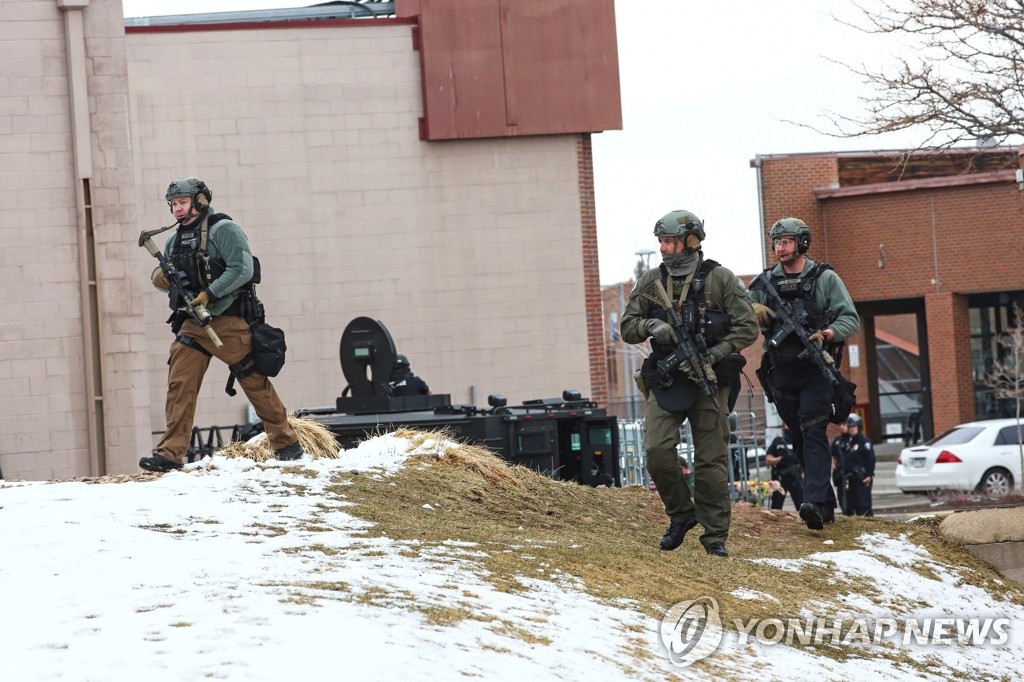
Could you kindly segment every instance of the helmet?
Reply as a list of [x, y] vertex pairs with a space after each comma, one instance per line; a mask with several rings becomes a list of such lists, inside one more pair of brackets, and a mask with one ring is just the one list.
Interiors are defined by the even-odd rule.
[[395, 357], [394, 366], [395, 369], [402, 368], [407, 368], [411, 366], [408, 359], [405, 355], [399, 354]]
[[666, 236], [672, 236], [684, 238], [689, 231], [703, 242], [705, 238], [705, 232], [703, 224], [697, 216], [687, 210], [676, 210], [667, 214], [655, 223], [654, 235], [659, 238]]
[[212, 199], [212, 192], [203, 181], [193, 176], [189, 176], [173, 180], [168, 187], [165, 196], [166, 201], [170, 202], [172, 198], [188, 196], [192, 198], [192, 207], [197, 211], [205, 210], [209, 206]]
[[807, 252], [811, 243], [811, 234], [809, 229], [805, 222], [800, 219], [792, 217], [785, 217], [774, 223], [769, 232], [769, 241], [773, 242], [776, 238], [784, 236], [793, 236], [797, 242], [798, 253], [803, 254]]
[[846, 426], [855, 426], [859, 428], [863, 426], [863, 419], [859, 415], [855, 413], [851, 413], [848, 417], [846, 421]]

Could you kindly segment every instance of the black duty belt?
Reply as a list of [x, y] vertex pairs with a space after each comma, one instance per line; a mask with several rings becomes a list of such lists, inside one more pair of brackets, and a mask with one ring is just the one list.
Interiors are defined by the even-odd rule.
[[242, 312], [241, 297], [236, 297], [229, 307], [219, 314], [218, 316], [233, 316], [242, 317]]

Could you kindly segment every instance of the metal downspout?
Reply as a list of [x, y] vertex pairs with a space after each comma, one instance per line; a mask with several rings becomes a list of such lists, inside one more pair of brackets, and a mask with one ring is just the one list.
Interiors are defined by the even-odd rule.
[[764, 209], [763, 197], [762, 154], [756, 154], [754, 160], [754, 166], [756, 173], [757, 194], [758, 198], [759, 230], [759, 234], [761, 249], [762, 270], [766, 269], [768, 265], [767, 260]]
[[57, 0], [57, 7], [64, 13], [65, 43], [67, 59], [73, 158], [75, 174], [76, 210], [78, 225], [78, 246], [82, 323], [83, 350], [90, 475], [97, 476], [105, 474], [106, 452], [103, 414], [104, 410], [99, 336], [99, 314], [91, 190], [90, 183], [92, 171], [90, 123], [89, 114], [83, 10], [89, 5], [89, 0]]

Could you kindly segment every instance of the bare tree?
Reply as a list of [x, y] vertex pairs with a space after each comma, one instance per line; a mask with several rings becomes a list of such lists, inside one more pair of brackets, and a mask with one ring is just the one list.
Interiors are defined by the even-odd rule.
[[909, 57], [895, 57], [895, 65], [880, 70], [844, 65], [865, 79], [876, 95], [861, 98], [868, 113], [858, 118], [833, 113], [828, 115], [842, 137], [858, 137], [905, 130], [916, 126], [931, 132], [919, 147], [951, 147], [963, 142], [983, 141], [987, 144], [1001, 144], [1013, 137], [1024, 135], [1024, 0], [882, 0], [881, 9], [869, 9], [857, 4], [867, 24], [846, 24], [870, 34], [893, 36], [909, 47]]
[[[993, 359], [992, 369], [983, 376], [983, 383], [993, 389], [993, 394], [998, 398], [1014, 399], [1016, 407], [1017, 436], [1022, 475], [1017, 479], [1024, 479], [1024, 426], [1022, 422], [1022, 401], [1024, 401], [1024, 319], [1020, 305], [1015, 302], [1012, 308], [1013, 319], [1006, 332], [998, 337], [997, 344], [1006, 352], [997, 354]], [[1016, 485], [1024, 492], [1024, 480], [1018, 480]]]

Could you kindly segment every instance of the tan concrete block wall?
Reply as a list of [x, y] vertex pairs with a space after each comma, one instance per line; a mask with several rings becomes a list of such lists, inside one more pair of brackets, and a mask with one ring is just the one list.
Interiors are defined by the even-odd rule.
[[[8, 480], [64, 478], [90, 474], [85, 382], [76, 169], [71, 144], [71, 112], [64, 15], [54, 0], [4, 0], [0, 28], [0, 129], [4, 142], [0, 154], [0, 274], [12, 293], [0, 302], [0, 466]], [[99, 332], [104, 356], [101, 369], [108, 469], [132, 469], [140, 447], [148, 447], [148, 373], [142, 371], [143, 320], [125, 275], [126, 242], [134, 229], [134, 204], [123, 201], [123, 193], [134, 185], [127, 120], [127, 82], [120, 1], [92, 0], [82, 13], [85, 36], [96, 261], [99, 284]]]
[[[418, 140], [418, 117], [422, 115], [418, 55], [413, 51], [410, 25], [362, 25], [357, 26], [134, 34], [127, 35], [133, 148], [138, 190], [134, 198], [141, 228], [170, 223], [162, 195], [171, 178], [195, 173], [213, 188], [215, 209], [232, 215], [242, 225], [263, 265], [264, 283], [258, 288], [272, 322], [288, 332], [288, 366], [274, 382], [290, 408], [333, 404], [345, 385], [337, 352], [344, 325], [360, 314], [380, 319], [435, 393], [451, 393], [453, 401], [484, 403], [488, 392], [503, 392], [512, 401], [556, 395], [569, 386], [590, 393], [583, 276], [576, 136], [428, 143]], [[144, 293], [152, 425], [162, 429], [165, 364], [170, 337], [164, 300], [152, 288]], [[234, 424], [243, 418], [245, 401], [222, 393], [227, 370], [214, 361], [203, 389], [197, 425]], [[146, 290], [153, 259], [138, 249], [127, 268], [139, 286]]]

